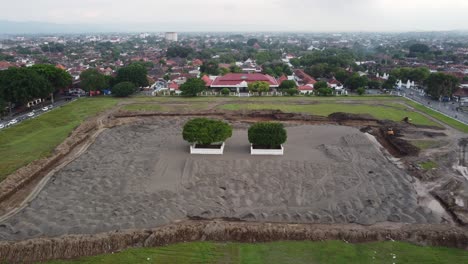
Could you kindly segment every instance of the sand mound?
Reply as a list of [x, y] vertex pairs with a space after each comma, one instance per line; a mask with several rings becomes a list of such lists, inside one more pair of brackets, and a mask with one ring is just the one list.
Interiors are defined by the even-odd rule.
[[441, 215], [418, 204], [418, 196], [412, 185], [410, 176], [388, 161], [379, 149], [362, 133], [350, 127], [301, 125], [288, 128], [289, 141], [285, 144], [286, 154], [281, 157], [250, 157], [246, 129], [236, 129], [232, 138], [228, 140], [224, 156], [189, 156], [187, 143], [182, 141], [181, 128], [186, 118], [156, 117], [131, 125], [125, 125], [104, 131], [87, 151], [56, 174], [38, 196], [25, 209], [0, 225], [0, 240], [16, 240], [44, 236], [58, 236], [66, 234], [88, 234], [133, 228], [151, 228], [189, 217], [210, 218], [232, 218], [249, 221], [312, 223], [357, 223], [366, 225], [388, 221], [411, 223], [441, 223]]

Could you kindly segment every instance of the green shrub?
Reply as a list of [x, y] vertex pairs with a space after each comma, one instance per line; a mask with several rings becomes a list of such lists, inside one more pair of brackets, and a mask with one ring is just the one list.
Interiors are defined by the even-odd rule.
[[196, 118], [191, 120], [190, 120], [184, 125], [183, 132], [183, 139], [191, 143], [207, 145], [222, 142], [232, 136], [232, 127], [228, 124], [222, 121], [204, 118]]
[[331, 96], [333, 94], [333, 90], [330, 88], [320, 88], [316, 90], [317, 95], [320, 96]]
[[299, 93], [298, 89], [294, 88], [289, 88], [291, 89], [286, 89], [285, 91], [289, 96], [293, 96], [298, 94]]
[[225, 96], [229, 95], [230, 94], [230, 90], [228, 88], [224, 88], [221, 90], [221, 94]]
[[134, 84], [131, 82], [121, 82], [117, 84], [112, 88], [112, 95], [116, 96], [117, 97], [126, 97], [134, 93], [136, 88]]
[[358, 94], [359, 95], [363, 95], [365, 92], [365, 88], [361, 87], [356, 90]]
[[287, 133], [282, 123], [259, 122], [251, 126], [248, 131], [248, 139], [251, 144], [261, 146], [272, 148], [275, 148], [286, 142], [287, 138]]

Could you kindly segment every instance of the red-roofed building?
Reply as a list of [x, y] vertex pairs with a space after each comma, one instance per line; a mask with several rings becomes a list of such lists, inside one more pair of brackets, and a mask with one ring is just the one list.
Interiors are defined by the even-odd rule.
[[168, 86], [169, 90], [173, 91], [178, 90], [179, 90], [179, 85], [177, 83], [173, 82], [171, 82], [171, 84], [170, 82]]
[[230, 73], [223, 76], [218, 77], [211, 83], [211, 88], [219, 88], [217, 89], [227, 88], [240, 92], [247, 91], [248, 84], [259, 81], [265, 82], [269, 84], [270, 88], [277, 88], [279, 85], [276, 79], [270, 75], [258, 73], [247, 74], [243, 73]]
[[304, 71], [300, 69], [295, 69], [294, 72], [295, 78], [297, 82], [303, 85], [314, 85], [316, 82], [316, 80], [312, 77], [304, 72]]
[[453, 95], [455, 97], [456, 97], [458, 102], [460, 102], [460, 105], [468, 105], [468, 88], [460, 88], [454, 92]]
[[277, 80], [277, 81], [280, 86], [282, 82], [288, 80], [287, 76], [283, 75]]
[[309, 85], [302, 85], [304, 86], [300, 86], [297, 88], [300, 93], [303, 94], [308, 94], [313, 92], [314, 90], [313, 86]]
[[195, 66], [201, 66], [203, 63], [203, 61], [199, 59], [196, 59], [192, 61], [192, 65]]
[[211, 80], [209, 76], [205, 75], [204, 75], [200, 78], [206, 83], [204, 84], [208, 87], [210, 87], [213, 81], [214, 80]]
[[5, 70], [9, 68], [10, 67], [14, 67], [15, 65], [9, 62], [5, 61], [0, 61], [0, 70]]

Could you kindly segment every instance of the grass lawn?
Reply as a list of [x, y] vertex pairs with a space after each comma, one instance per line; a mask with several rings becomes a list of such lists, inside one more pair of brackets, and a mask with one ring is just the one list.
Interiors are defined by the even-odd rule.
[[165, 104], [143, 103], [139, 103], [129, 104], [122, 107], [122, 110], [138, 112], [153, 111], [162, 112], [183, 111], [198, 110], [196, 111], [206, 110], [209, 105], [207, 102], [194, 101], [192, 102], [171, 102], [174, 104]]
[[423, 150], [426, 149], [432, 148], [436, 147], [440, 145], [440, 142], [435, 140], [412, 140], [411, 143], [412, 144], [417, 147]]
[[138, 96], [132, 97], [133, 100], [139, 102], [158, 102], [162, 101], [167, 102], [192, 102], [207, 101], [211, 102], [220, 101], [235, 101], [239, 100], [246, 101], [291, 101], [384, 101], [401, 100], [400, 97], [385, 95], [379, 96], [333, 96], [329, 97], [309, 96], [268, 96], [244, 97], [240, 98], [235, 96], [202, 96], [192, 97], [170, 96], [160, 96], [154, 97], [142, 96]]
[[53, 261], [48, 263], [52, 264], [67, 263], [87, 263], [91, 264], [98, 263], [108, 264], [141, 263], [265, 263], [271, 264], [288, 263], [300, 264], [304, 263], [337, 264], [357, 263], [361, 264], [372, 263], [419, 263], [429, 264], [468, 263], [468, 251], [450, 248], [436, 247], [423, 247], [401, 242], [381, 242], [357, 244], [351, 244], [340, 241], [306, 242], [291, 242], [258, 243], [254, 244], [240, 243], [223, 243], [201, 242], [184, 243], [155, 248], [143, 248], [126, 250], [120, 253], [88, 257], [73, 261]]
[[330, 103], [321, 103], [304, 105], [282, 104], [253, 104], [249, 103], [245, 104], [227, 104], [219, 106], [223, 109], [228, 110], [253, 109], [278, 109], [287, 112], [299, 112], [323, 116], [327, 116], [332, 113], [337, 112], [343, 112], [361, 114], [369, 114], [379, 119], [387, 119], [395, 121], [400, 121], [406, 116], [410, 118], [414, 124], [424, 125], [439, 126], [439, 125], [419, 113], [407, 110], [403, 105], [394, 103], [388, 103], [384, 105], [360, 104]]
[[13, 127], [0, 131], [0, 181], [19, 168], [26, 165], [35, 160], [48, 156], [58, 144], [59, 144], [85, 119], [113, 106], [119, 101], [117, 99], [104, 97], [98, 98], [86, 98], [77, 100], [57, 109], [41, 115], [36, 118], [25, 121]]
[[466, 125], [458, 121], [448, 117], [422, 105], [409, 100], [407, 100], [407, 104], [413, 107], [419, 111], [423, 112], [429, 115], [434, 118], [435, 118], [448, 125], [458, 130], [463, 132], [468, 133], [468, 125]]
[[430, 161], [423, 162], [418, 165], [420, 165], [422, 169], [427, 170], [433, 169], [438, 167], [438, 164], [436, 162], [429, 160]]

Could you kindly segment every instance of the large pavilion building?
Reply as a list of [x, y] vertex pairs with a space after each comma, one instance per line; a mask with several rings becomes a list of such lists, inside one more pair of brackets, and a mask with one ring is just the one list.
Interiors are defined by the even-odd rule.
[[248, 92], [248, 84], [259, 81], [265, 82], [269, 84], [270, 88], [275, 88], [279, 87], [279, 84], [275, 78], [271, 76], [266, 74], [256, 73], [249, 73], [251, 74], [243, 73], [230, 73], [223, 76], [219, 76], [214, 79], [210, 86], [212, 88], [219, 90], [223, 88], [227, 88], [234, 92]]

